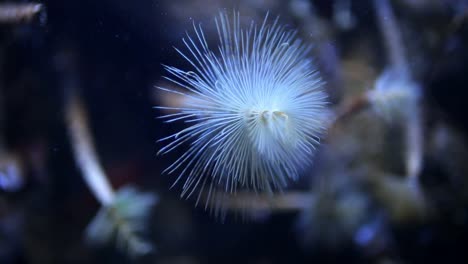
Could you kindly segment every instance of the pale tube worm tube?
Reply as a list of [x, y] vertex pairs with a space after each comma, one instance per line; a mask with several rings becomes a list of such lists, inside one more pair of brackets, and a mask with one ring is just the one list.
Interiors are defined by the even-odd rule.
[[406, 173], [407, 177], [412, 180], [416, 180], [422, 168], [423, 150], [423, 130], [422, 128], [423, 124], [421, 110], [419, 106], [413, 108], [413, 112], [408, 114], [407, 120], [406, 131], [406, 151], [405, 155], [406, 163]]
[[374, 0], [374, 3], [378, 19], [379, 25], [381, 29], [386, 46], [391, 66], [400, 71], [400, 73], [404, 74], [409, 78], [409, 73], [408, 64], [405, 55], [404, 48], [402, 44], [401, 34], [394, 15], [390, 2], [387, 0]]
[[423, 157], [423, 131], [422, 112], [420, 103], [421, 87], [414, 81], [408, 65], [400, 31], [389, 0], [374, 0], [374, 3], [381, 31], [386, 45], [391, 67], [396, 73], [397, 78], [400, 78], [406, 82], [405, 88], [408, 89], [408, 94], [414, 98], [409, 109], [406, 114], [405, 119], [405, 158], [406, 176], [410, 179], [417, 179], [422, 167]]
[[84, 180], [100, 203], [104, 206], [110, 206], [113, 202], [115, 197], [115, 193], [100, 164], [98, 158], [88, 126], [86, 112], [78, 96], [72, 95], [67, 102], [66, 109], [66, 120], [73, 150], [76, 162], [83, 175]]
[[0, 24], [15, 24], [25, 22], [29, 22], [38, 14], [44, 9], [43, 4], [39, 3], [0, 3]]

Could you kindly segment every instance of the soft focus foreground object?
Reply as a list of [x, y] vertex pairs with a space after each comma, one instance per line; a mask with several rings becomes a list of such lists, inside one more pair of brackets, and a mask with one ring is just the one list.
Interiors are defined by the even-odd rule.
[[158, 202], [158, 198], [155, 194], [141, 192], [132, 186], [125, 186], [117, 191], [112, 204], [101, 208], [93, 220], [88, 226], [86, 230], [87, 239], [92, 244], [98, 245], [108, 243], [115, 237], [118, 247], [128, 253], [133, 257], [144, 255], [150, 253], [155, 247], [141, 236], [147, 229], [147, 223], [152, 207]]
[[185, 88], [184, 91], [161, 87], [159, 89], [176, 94], [184, 98], [181, 106], [159, 106], [155, 108], [171, 111], [162, 117], [169, 123], [182, 119], [190, 126], [174, 134], [159, 140], [168, 142], [157, 154], [165, 154], [190, 142], [187, 150], [164, 171], [169, 174], [178, 173], [177, 182], [181, 179], [185, 179], [181, 196], [185, 198], [197, 195], [197, 204], [201, 196], [207, 203], [216, 196], [214, 189], [221, 190], [228, 194], [234, 193], [239, 189], [270, 193], [286, 187], [289, 181], [298, 179], [300, 169], [310, 164], [312, 155], [325, 126], [326, 104], [326, 95], [323, 91], [320, 78], [308, 56], [311, 48], [296, 37], [296, 33], [278, 24], [278, 18], [269, 26], [267, 16], [259, 27], [252, 22], [248, 28], [241, 28], [239, 14], [234, 12], [232, 17], [222, 11], [215, 21], [219, 37], [219, 46], [215, 49], [210, 49], [201, 26], [194, 25], [195, 36], [183, 39], [187, 52], [176, 50], [192, 66], [192, 70], [184, 70], [170, 66], [164, 66], [170, 76], [164, 77], [175, 85]]

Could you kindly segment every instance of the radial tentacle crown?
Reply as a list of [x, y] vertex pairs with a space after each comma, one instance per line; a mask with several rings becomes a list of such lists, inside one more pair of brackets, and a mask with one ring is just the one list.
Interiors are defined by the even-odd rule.
[[222, 11], [215, 21], [219, 37], [218, 49], [210, 49], [201, 26], [194, 25], [194, 35], [183, 39], [186, 51], [176, 50], [192, 67], [189, 71], [170, 66], [164, 66], [169, 74], [165, 78], [175, 84], [184, 88], [186, 92], [160, 87], [164, 91], [176, 93], [184, 98], [182, 106], [160, 106], [156, 108], [177, 111], [162, 117], [169, 122], [184, 120], [189, 126], [182, 130], [161, 140], [169, 142], [158, 152], [163, 155], [189, 142], [185, 152], [164, 171], [178, 174], [177, 182], [184, 178], [182, 197], [206, 193], [209, 200], [213, 195], [213, 188], [220, 188], [225, 192], [232, 193], [239, 189], [253, 190], [257, 192], [278, 190], [285, 187], [291, 179], [297, 179], [300, 169], [311, 162], [311, 156], [323, 130], [326, 96], [322, 88], [322, 83], [309, 57], [310, 47], [297, 38], [295, 31], [288, 30], [278, 24], [278, 18], [269, 24], [268, 14], [260, 26], [252, 22], [246, 29], [240, 26], [239, 14], [235, 13], [231, 16]]

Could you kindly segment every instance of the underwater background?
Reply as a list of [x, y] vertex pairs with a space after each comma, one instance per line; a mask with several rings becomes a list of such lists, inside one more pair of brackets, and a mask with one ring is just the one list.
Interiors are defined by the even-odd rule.
[[[127, 1], [123, 0], [69, 1], [0, 1], [0, 263], [393, 263], [466, 263], [468, 259], [468, 117], [467, 113], [468, 1], [458, 0], [332, 0], [254, 0], [238, 1], [216, 0]], [[180, 199], [182, 182], [173, 186], [176, 177], [161, 172], [183, 154], [184, 146], [165, 155], [156, 155], [165, 144], [157, 141], [186, 127], [183, 121], [168, 124], [158, 117], [166, 113], [155, 105], [178, 105], [178, 98], [163, 93], [155, 86], [172, 86], [163, 77], [168, 75], [162, 64], [188, 69], [192, 66], [173, 49], [184, 46], [182, 39], [193, 32], [193, 23], [200, 24], [211, 47], [216, 51], [217, 35], [214, 19], [221, 10], [240, 12], [240, 25], [261, 24], [267, 13], [288, 28], [295, 29], [302, 40], [312, 46], [311, 57], [319, 72], [327, 95], [330, 120], [310, 163], [301, 172], [300, 178], [281, 191], [266, 196], [247, 190], [220, 202], [223, 209], [222, 219], [191, 199]], [[411, 74], [411, 81], [387, 73], [402, 56]], [[403, 122], [382, 115], [382, 111], [403, 111]], [[396, 98], [380, 93], [398, 85]], [[105, 177], [103, 186], [93, 177], [92, 172]], [[399, 42], [405, 54], [399, 54], [392, 41]], [[418, 86], [417, 99], [412, 98], [411, 89]], [[102, 168], [82, 168], [95, 162]]]

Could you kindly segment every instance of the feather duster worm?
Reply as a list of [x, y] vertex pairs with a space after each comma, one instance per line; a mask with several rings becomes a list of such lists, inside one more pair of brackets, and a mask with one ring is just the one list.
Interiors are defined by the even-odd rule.
[[207, 201], [214, 198], [213, 189], [220, 189], [226, 193], [235, 193], [238, 189], [252, 190], [256, 192], [270, 192], [284, 188], [292, 180], [297, 180], [301, 168], [310, 163], [311, 158], [325, 124], [324, 116], [326, 99], [321, 80], [313, 65], [312, 60], [308, 57], [311, 47], [297, 38], [296, 32], [279, 25], [278, 18], [269, 25], [267, 16], [259, 27], [252, 22], [247, 28], [241, 28], [238, 12], [231, 16], [222, 11], [215, 21], [219, 38], [218, 49], [211, 49], [200, 25], [194, 25], [194, 35], [183, 39], [187, 51], [175, 50], [193, 67], [189, 71], [170, 66], [164, 66], [169, 74], [165, 78], [174, 84], [185, 88], [184, 92], [162, 87], [157, 87], [168, 92], [176, 93], [185, 99], [182, 107], [161, 106], [155, 107], [173, 112], [162, 117], [169, 123], [183, 119], [189, 127], [160, 140], [168, 142], [158, 153], [163, 154], [170, 152], [186, 143], [190, 143], [187, 150], [165, 170], [167, 174], [178, 173], [177, 181], [184, 179], [182, 198], [205, 193]]

